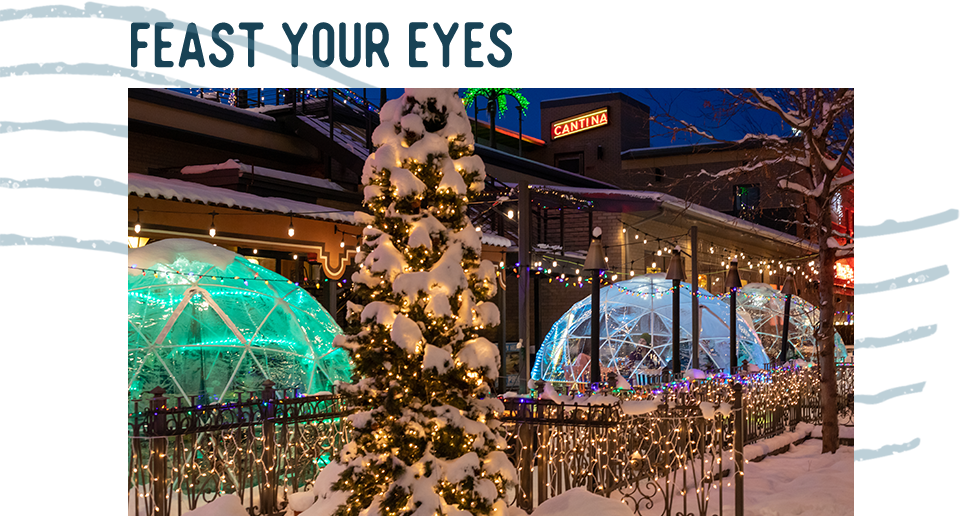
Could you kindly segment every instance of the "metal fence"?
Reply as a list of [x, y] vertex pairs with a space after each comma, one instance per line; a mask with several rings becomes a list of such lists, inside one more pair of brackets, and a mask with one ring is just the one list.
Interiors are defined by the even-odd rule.
[[214, 405], [194, 405], [195, 399], [167, 399], [162, 388], [154, 389], [152, 398], [133, 401], [129, 421], [130, 440], [128, 484], [132, 514], [155, 516], [180, 515], [224, 494], [237, 494], [250, 515], [275, 515], [284, 509], [290, 493], [303, 490], [341, 447], [348, 435], [342, 417], [350, 412], [338, 396], [326, 395], [296, 397], [295, 393], [281, 392], [279, 399], [269, 380], [261, 393], [252, 393], [237, 402]]
[[[736, 385], [724, 379], [668, 384], [638, 389], [632, 397], [646, 401], [626, 400], [620, 405], [557, 403], [545, 400], [505, 399], [504, 427], [507, 431], [511, 457], [518, 470], [520, 482], [513, 502], [528, 512], [549, 498], [579, 486], [626, 503], [637, 515], [724, 515], [722, 483], [734, 483], [734, 514], [742, 514], [743, 454], [744, 445], [784, 433], [803, 421], [813, 423], [820, 421], [819, 378], [816, 369], [771, 371], [741, 378]], [[838, 367], [841, 411], [852, 410], [853, 367]], [[645, 403], [655, 411], [638, 411], [635, 406]], [[849, 408], [844, 400], [850, 398]]]
[[[819, 378], [816, 369], [770, 371], [740, 378], [738, 384], [719, 379], [636, 387], [622, 404], [593, 405], [513, 398], [505, 400], [504, 425], [510, 447], [508, 451], [521, 480], [510, 501], [529, 512], [540, 503], [567, 490], [581, 486], [624, 502], [639, 515], [723, 515], [723, 483], [742, 482], [742, 461], [743, 445], [788, 431], [801, 421], [819, 422]], [[295, 392], [275, 392], [272, 382], [265, 382], [264, 389], [231, 403], [197, 406], [197, 400], [167, 398], [162, 388], [151, 390], [152, 398], [132, 401], [129, 419], [130, 446], [128, 474], [132, 514], [154, 516], [180, 515], [224, 494], [237, 494], [251, 516], [281, 514], [293, 492], [303, 491], [350, 437], [344, 417], [352, 411], [335, 395], [298, 396]], [[838, 366], [838, 388], [841, 413], [853, 413], [853, 366]], [[637, 406], [652, 403], [656, 410], [637, 410]], [[742, 499], [734, 505], [736, 514], [743, 509]]]

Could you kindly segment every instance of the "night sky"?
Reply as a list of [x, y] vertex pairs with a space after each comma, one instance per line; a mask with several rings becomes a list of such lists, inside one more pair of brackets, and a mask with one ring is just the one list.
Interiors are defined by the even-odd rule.
[[[760, 133], [790, 136], [790, 130], [779, 118], [766, 111], [752, 110], [748, 112], [730, 113], [723, 110], [730, 100], [724, 94], [715, 89], [695, 89], [551, 88], [527, 88], [520, 90], [530, 103], [524, 119], [523, 130], [524, 134], [540, 138], [540, 101], [605, 93], [620, 92], [649, 106], [654, 117], [668, 113], [677, 118], [693, 123], [698, 127], [724, 140], [738, 140], [748, 133]], [[703, 139], [684, 134], [674, 135], [653, 121], [650, 128], [651, 147], [659, 147], [697, 143]], [[517, 100], [507, 98], [508, 112], [497, 121], [497, 126], [518, 131]], [[373, 103], [378, 104], [380, 99], [380, 90], [367, 88], [366, 95]], [[404, 90], [399, 88], [387, 88], [387, 99], [398, 98]], [[479, 119], [487, 122], [487, 115], [484, 109], [487, 101], [481, 97]], [[176, 91], [193, 95], [198, 93], [197, 89], [172, 88]], [[472, 106], [467, 109], [471, 117], [474, 111]], [[356, 88], [355, 93], [361, 96], [361, 90]], [[220, 89], [228, 95], [230, 89]], [[462, 96], [466, 89], [461, 89]]]

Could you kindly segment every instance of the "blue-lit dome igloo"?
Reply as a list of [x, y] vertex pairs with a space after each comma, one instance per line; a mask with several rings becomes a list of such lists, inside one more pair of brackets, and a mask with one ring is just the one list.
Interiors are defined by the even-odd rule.
[[[749, 283], [738, 291], [737, 305], [738, 311], [750, 321], [759, 338], [769, 358], [774, 362], [779, 356], [781, 347], [785, 296], [769, 285], [761, 283]], [[816, 329], [819, 323], [819, 311], [815, 306], [794, 294], [791, 299], [787, 360], [796, 358], [808, 361], [815, 361], [816, 346]], [[847, 356], [846, 348], [839, 334], [834, 330], [835, 357], [840, 360]]]
[[[600, 333], [600, 352], [601, 372], [604, 377], [610, 372], [617, 372], [629, 381], [667, 366], [672, 360], [672, 281], [665, 279], [664, 273], [639, 276], [601, 288]], [[574, 305], [555, 323], [539, 350], [530, 375], [535, 379], [556, 382], [588, 383], [590, 372], [591, 298], [587, 297]], [[700, 296], [700, 321], [699, 358], [702, 369], [729, 371], [729, 304], [722, 298]], [[766, 364], [768, 360], [758, 337], [748, 322], [738, 315], [737, 329], [739, 342], [737, 364], [747, 361], [758, 365]], [[689, 284], [683, 283], [681, 287], [681, 367], [688, 368], [692, 345], [691, 332], [691, 292]]]
[[228, 250], [195, 240], [169, 239], [128, 251], [128, 389], [134, 398], [158, 386], [164, 387], [168, 396], [196, 396], [198, 402], [210, 403], [233, 398], [239, 393], [262, 390], [264, 380], [274, 381], [276, 389], [295, 389], [306, 394], [331, 390], [334, 381], [350, 381], [352, 366], [344, 350], [332, 347], [332, 340], [342, 332], [332, 317], [304, 290], [283, 277]]

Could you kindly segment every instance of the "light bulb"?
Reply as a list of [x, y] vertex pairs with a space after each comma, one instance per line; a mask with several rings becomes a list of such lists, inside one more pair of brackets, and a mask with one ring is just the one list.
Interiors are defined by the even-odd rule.
[[512, 210], [508, 210], [507, 212], [507, 216], [509, 219], [513, 219], [514, 217], [514, 211]]
[[298, 255], [296, 254], [294, 254], [293, 257], [294, 260], [297, 260], [298, 259]]
[[657, 254], [658, 256], [662, 256], [662, 250], [658, 249]]
[[295, 233], [295, 230], [292, 223], [288, 229], [288, 236], [293, 237]]
[[340, 247], [343, 248], [345, 247], [345, 242], [343, 241], [340, 242]]
[[555, 261], [553, 261], [552, 264], [553, 267], [556, 267], [557, 266], [557, 262]]
[[253, 249], [253, 254], [258, 254], [258, 250], [257, 249]]
[[139, 222], [137, 222], [134, 227], [134, 229], [135, 233], [139, 234], [141, 230], [141, 226]]
[[210, 237], [215, 237], [216, 233], [216, 229], [212, 224], [211, 227], [209, 229], [209, 233]]

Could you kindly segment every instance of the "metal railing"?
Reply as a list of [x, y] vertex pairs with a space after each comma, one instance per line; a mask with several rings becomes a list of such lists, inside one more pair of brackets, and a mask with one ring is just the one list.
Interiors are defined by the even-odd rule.
[[[767, 371], [755, 375], [644, 386], [620, 394], [627, 398], [615, 404], [554, 403], [548, 400], [505, 398], [502, 419], [509, 446], [508, 453], [520, 476], [511, 503], [529, 511], [542, 502], [565, 491], [581, 486], [624, 502], [639, 515], [723, 515], [723, 478], [742, 470], [743, 446], [788, 431], [802, 421], [814, 423], [820, 420], [819, 377], [815, 368]], [[168, 399], [160, 387], [150, 392], [152, 397], [132, 401], [129, 419], [129, 484], [132, 514], [158, 516], [180, 515], [225, 494], [237, 494], [250, 516], [279, 514], [286, 508], [292, 493], [303, 491], [350, 438], [345, 416], [353, 412], [335, 395], [300, 396], [294, 392], [277, 392], [268, 380], [261, 392], [249, 393], [234, 402], [199, 406], [196, 399]], [[841, 412], [853, 410], [853, 365], [838, 366], [838, 400]], [[742, 500], [734, 505], [735, 514], [742, 514]], [[733, 475], [733, 482], [743, 481], [742, 475]]]
[[283, 510], [291, 493], [303, 490], [316, 476], [319, 470], [331, 460], [348, 438], [344, 416], [351, 412], [338, 397], [331, 395], [302, 396], [278, 397], [272, 382], [266, 381], [262, 392], [249, 394], [237, 402], [212, 405], [192, 405], [195, 400], [167, 399], [159, 386], [151, 392], [152, 398], [133, 401], [129, 421], [130, 442], [128, 482], [132, 514], [156, 516], [180, 515], [225, 494], [237, 494], [250, 515], [273, 515]]
[[[744, 445], [790, 431], [801, 421], [813, 423], [820, 421], [819, 376], [814, 368], [795, 370], [776, 370], [730, 380], [723, 378], [691, 382], [680, 382], [639, 389], [620, 404], [556, 403], [546, 400], [506, 399], [503, 419], [510, 446], [508, 452], [518, 469], [519, 482], [513, 503], [528, 512], [549, 498], [579, 486], [626, 503], [638, 515], [696, 514], [702, 516], [723, 514], [723, 477], [742, 471]], [[852, 399], [853, 367], [837, 368], [840, 393]], [[734, 474], [734, 514], [742, 514], [742, 475]], [[638, 401], [657, 406], [655, 411], [637, 411]]]

